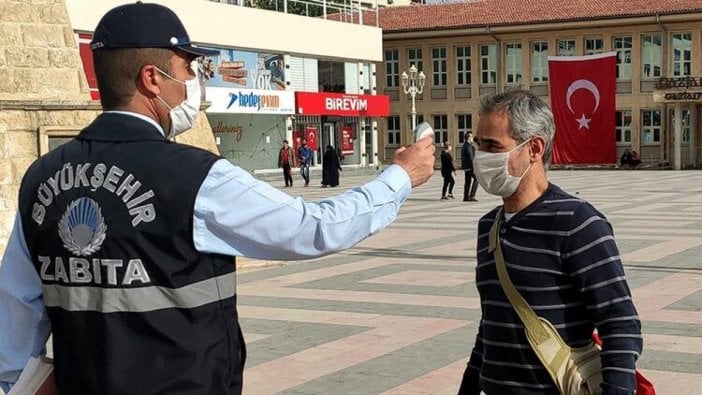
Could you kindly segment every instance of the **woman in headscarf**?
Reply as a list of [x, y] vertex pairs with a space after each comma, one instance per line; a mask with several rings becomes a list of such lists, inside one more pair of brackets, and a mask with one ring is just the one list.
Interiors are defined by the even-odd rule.
[[323, 165], [322, 184], [323, 187], [329, 186], [331, 187], [335, 187], [339, 185], [339, 173], [342, 169], [340, 163], [339, 158], [336, 151], [332, 145], [327, 145], [326, 150], [323, 156], [323, 160], [322, 165]]

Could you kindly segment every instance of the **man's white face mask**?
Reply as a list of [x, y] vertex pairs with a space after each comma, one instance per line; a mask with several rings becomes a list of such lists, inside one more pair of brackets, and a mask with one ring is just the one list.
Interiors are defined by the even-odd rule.
[[156, 67], [158, 71], [168, 78], [186, 86], [186, 97], [184, 101], [173, 108], [159, 96], [156, 97], [169, 109], [169, 114], [171, 121], [170, 129], [166, 137], [170, 139], [192, 128], [196, 120], [200, 107], [201, 99], [199, 79], [197, 77], [183, 81], [176, 79], [163, 71]]
[[485, 191], [493, 195], [504, 197], [508, 197], [514, 194], [519, 186], [522, 178], [530, 169], [532, 165], [530, 164], [520, 177], [516, 177], [509, 174], [508, 165], [510, 153], [520, 148], [531, 140], [527, 140], [511, 150], [507, 152], [495, 153], [490, 153], [478, 150], [474, 159], [474, 171], [477, 181]]

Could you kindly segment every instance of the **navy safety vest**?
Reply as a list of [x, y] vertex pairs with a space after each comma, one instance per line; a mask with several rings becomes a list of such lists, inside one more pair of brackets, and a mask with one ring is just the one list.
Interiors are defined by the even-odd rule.
[[133, 116], [107, 112], [100, 116], [75, 139], [60, 146], [34, 162], [24, 177], [20, 190], [20, 210], [26, 244], [43, 285], [43, 298], [52, 327], [56, 380], [61, 394], [231, 394], [240, 393], [245, 351], [236, 311], [235, 264], [233, 257], [198, 252], [193, 245], [193, 210], [197, 192], [211, 167], [220, 157], [196, 148], [167, 141], [153, 125]]

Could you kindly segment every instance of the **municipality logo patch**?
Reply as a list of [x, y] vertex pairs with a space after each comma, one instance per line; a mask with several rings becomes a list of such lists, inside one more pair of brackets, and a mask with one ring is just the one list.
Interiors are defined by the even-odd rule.
[[86, 197], [82, 197], [71, 202], [67, 207], [66, 211], [61, 218], [58, 227], [59, 235], [66, 249], [78, 256], [88, 256], [99, 250], [106, 236], [106, 232], [107, 228], [99, 206], [94, 200]]

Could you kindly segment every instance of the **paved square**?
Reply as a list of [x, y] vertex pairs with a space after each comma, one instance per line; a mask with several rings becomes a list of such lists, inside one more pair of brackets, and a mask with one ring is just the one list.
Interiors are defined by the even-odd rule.
[[469, 275], [464, 272], [459, 272], [416, 270], [409, 270], [397, 273], [361, 281], [368, 283], [394, 284], [397, 285], [418, 285], [440, 287], [449, 287], [467, 283], [473, 280], [473, 276]]

